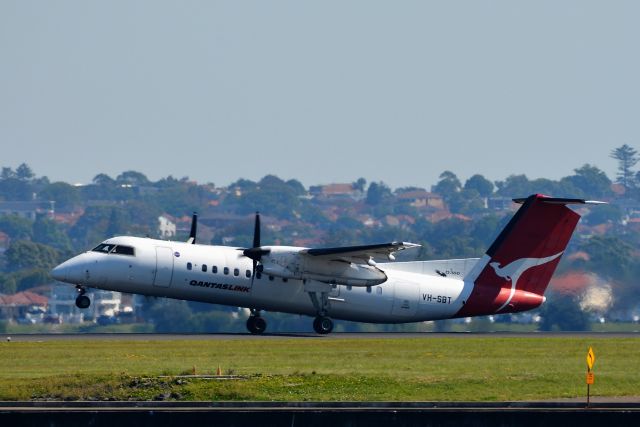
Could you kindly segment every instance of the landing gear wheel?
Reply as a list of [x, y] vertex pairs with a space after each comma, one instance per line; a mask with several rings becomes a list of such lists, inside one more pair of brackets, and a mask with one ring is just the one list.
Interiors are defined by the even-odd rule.
[[78, 308], [82, 309], [85, 309], [89, 307], [91, 303], [90, 298], [85, 295], [80, 295], [76, 298], [75, 303], [75, 304]]
[[257, 316], [250, 316], [247, 321], [246, 325], [249, 332], [254, 335], [261, 334], [266, 330], [267, 324], [263, 317]]
[[333, 322], [330, 317], [323, 316], [319, 316], [314, 319], [313, 326], [316, 333], [323, 335], [329, 334], [333, 329]]

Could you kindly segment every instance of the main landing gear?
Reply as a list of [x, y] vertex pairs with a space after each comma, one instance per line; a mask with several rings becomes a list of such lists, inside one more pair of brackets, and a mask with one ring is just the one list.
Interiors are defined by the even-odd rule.
[[264, 318], [260, 316], [260, 311], [255, 309], [251, 309], [251, 314], [247, 321], [246, 326], [249, 332], [254, 335], [258, 335], [263, 333], [266, 330], [267, 324]]
[[84, 294], [87, 292], [83, 285], [77, 285], [76, 287], [78, 294], [78, 295], [75, 301], [75, 305], [79, 308], [81, 309], [85, 309], [89, 307], [91, 303], [90, 298]]
[[314, 319], [313, 326], [316, 333], [323, 335], [329, 334], [333, 329], [333, 323], [332, 319], [326, 316], [318, 316]]
[[331, 289], [331, 285], [324, 284], [320, 284], [320, 286], [309, 286], [307, 290], [312, 303], [317, 312], [317, 315], [313, 323], [313, 327], [316, 333], [323, 335], [329, 334], [333, 329], [333, 321], [328, 315], [328, 311], [330, 307], [328, 296]]

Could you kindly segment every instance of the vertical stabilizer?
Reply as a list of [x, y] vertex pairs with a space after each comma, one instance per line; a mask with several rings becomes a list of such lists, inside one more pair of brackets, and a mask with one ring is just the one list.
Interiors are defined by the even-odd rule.
[[517, 199], [513, 201], [523, 204], [464, 281], [473, 282], [473, 289], [461, 310], [457, 313], [456, 317], [517, 312], [535, 308], [544, 302], [544, 293], [577, 224], [580, 216], [565, 205], [591, 203], [585, 200], [552, 198], [541, 195], [533, 195], [525, 199]]

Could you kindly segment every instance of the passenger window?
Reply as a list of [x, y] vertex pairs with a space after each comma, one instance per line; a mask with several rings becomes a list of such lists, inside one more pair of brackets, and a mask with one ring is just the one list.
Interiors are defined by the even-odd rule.
[[235, 268], [234, 271], [234, 276], [237, 276], [235, 277], [239, 276], [239, 272], [240, 273], [238, 268]]
[[225, 275], [228, 275], [229, 273], [229, 269], [228, 267], [224, 267], [224, 270], [223, 271]]
[[205, 264], [203, 264], [201, 268], [202, 270], [202, 272], [206, 272], [207, 270], [207, 265]]
[[213, 265], [211, 269], [212, 273], [217, 274], [218, 271], [217, 266]]
[[193, 263], [189, 262], [187, 264], [187, 270], [192, 270], [192, 264]]
[[245, 274], [247, 278], [250, 278], [251, 276], [251, 270], [246, 270]]

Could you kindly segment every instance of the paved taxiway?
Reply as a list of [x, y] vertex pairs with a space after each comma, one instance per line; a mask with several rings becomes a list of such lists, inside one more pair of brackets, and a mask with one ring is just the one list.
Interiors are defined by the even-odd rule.
[[548, 338], [552, 337], [563, 338], [569, 337], [592, 338], [640, 338], [640, 332], [612, 333], [580, 332], [565, 332], [505, 333], [472, 333], [462, 332], [460, 333], [334, 333], [323, 336], [312, 333], [280, 333], [257, 335], [252, 335], [247, 333], [181, 334], [129, 333], [107, 333], [93, 334], [87, 333], [65, 334], [6, 334], [0, 335], [0, 340], [15, 342], [38, 342], [64, 340], [105, 340], [128, 341], [162, 341], [185, 340], [256, 340], [265, 339], [269, 340], [288, 339], [330, 339], [334, 340], [347, 339], [417, 339], [450, 338], [462, 339], [471, 338], [513, 338], [517, 337], [532, 338], [541, 337]]

